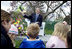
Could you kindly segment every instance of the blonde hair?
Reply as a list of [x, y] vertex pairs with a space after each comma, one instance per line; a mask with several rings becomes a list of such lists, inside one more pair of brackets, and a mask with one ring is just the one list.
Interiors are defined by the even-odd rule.
[[34, 23], [31, 23], [27, 28], [27, 32], [28, 36], [32, 38], [36, 38], [38, 34], [40, 29], [38, 24]]
[[61, 39], [65, 41], [66, 39], [67, 32], [69, 31], [69, 26], [67, 25], [65, 25], [61, 22], [57, 23], [56, 23], [54, 27], [54, 31], [52, 35], [60, 37]]

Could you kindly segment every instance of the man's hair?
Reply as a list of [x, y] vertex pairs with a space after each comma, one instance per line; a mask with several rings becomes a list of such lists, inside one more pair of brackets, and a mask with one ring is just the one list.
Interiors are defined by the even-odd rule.
[[39, 10], [41, 9], [37, 7], [34, 9], [39, 9]]
[[56, 36], [58, 36], [61, 37], [65, 42], [67, 33], [69, 30], [69, 26], [67, 25], [65, 25], [61, 22], [59, 22], [55, 24], [54, 29], [53, 35]]
[[70, 30], [67, 34], [67, 42], [68, 48], [71, 48], [71, 32]]
[[36, 9], [35, 7], [35, 10], [39, 9], [41, 12], [40, 8], [37, 7]]
[[27, 28], [27, 33], [30, 38], [36, 38], [38, 34], [40, 29], [38, 24], [34, 23], [31, 23]]
[[12, 15], [7, 12], [1, 9], [1, 22], [5, 21], [4, 20], [8, 23], [10, 20], [10, 15]]

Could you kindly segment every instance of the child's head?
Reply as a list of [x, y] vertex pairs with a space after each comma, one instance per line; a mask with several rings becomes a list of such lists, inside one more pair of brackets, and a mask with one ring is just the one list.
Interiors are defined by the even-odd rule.
[[65, 21], [63, 21], [64, 26], [65, 25], [68, 25], [69, 27], [69, 32], [71, 29], [71, 25], [70, 25]]
[[67, 47], [70, 48], [71, 48], [71, 32], [70, 30], [67, 34]]
[[5, 27], [7, 31], [10, 29], [11, 25], [11, 18], [9, 13], [3, 10], [1, 10], [1, 24]]
[[67, 24], [71, 25], [71, 15], [69, 15], [65, 17], [63, 21], [66, 21]]
[[68, 25], [65, 25], [61, 22], [59, 22], [55, 24], [54, 29], [53, 35], [57, 36], [63, 39], [64, 40], [66, 40], [66, 36], [68, 31], [69, 31], [69, 29]]
[[27, 34], [30, 38], [35, 39], [38, 35], [40, 29], [38, 24], [35, 23], [31, 23], [27, 28]]

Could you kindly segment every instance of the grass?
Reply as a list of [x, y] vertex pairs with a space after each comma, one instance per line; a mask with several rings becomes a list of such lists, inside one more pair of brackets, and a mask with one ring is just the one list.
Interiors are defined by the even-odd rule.
[[46, 28], [45, 33], [46, 34], [50, 34], [50, 36], [53, 32], [53, 30], [47, 30]]
[[54, 30], [54, 24], [55, 26], [56, 22], [48, 22], [47, 20], [45, 27], [45, 34], [50, 34], [51, 35], [52, 34]]
[[21, 44], [22, 40], [15, 40], [16, 44], [15, 48], [19, 48], [20, 44]]

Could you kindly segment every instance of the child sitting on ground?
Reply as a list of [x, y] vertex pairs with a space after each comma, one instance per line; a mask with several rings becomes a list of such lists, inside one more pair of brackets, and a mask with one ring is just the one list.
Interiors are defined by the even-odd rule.
[[66, 40], [66, 36], [68, 31], [69, 31], [69, 26], [64, 24], [62, 23], [64, 22], [60, 22], [56, 24], [55, 23], [54, 30], [54, 31], [52, 35], [54, 36], [51, 36], [47, 43], [46, 44], [46, 48], [66, 48], [66, 43], [65, 45]]
[[45, 46], [42, 40], [38, 39], [35, 38], [39, 35], [38, 34], [40, 29], [38, 24], [34, 23], [30, 24], [27, 28], [27, 37], [28, 35], [29, 39], [24, 39], [20, 45], [20, 48], [45, 48]]

